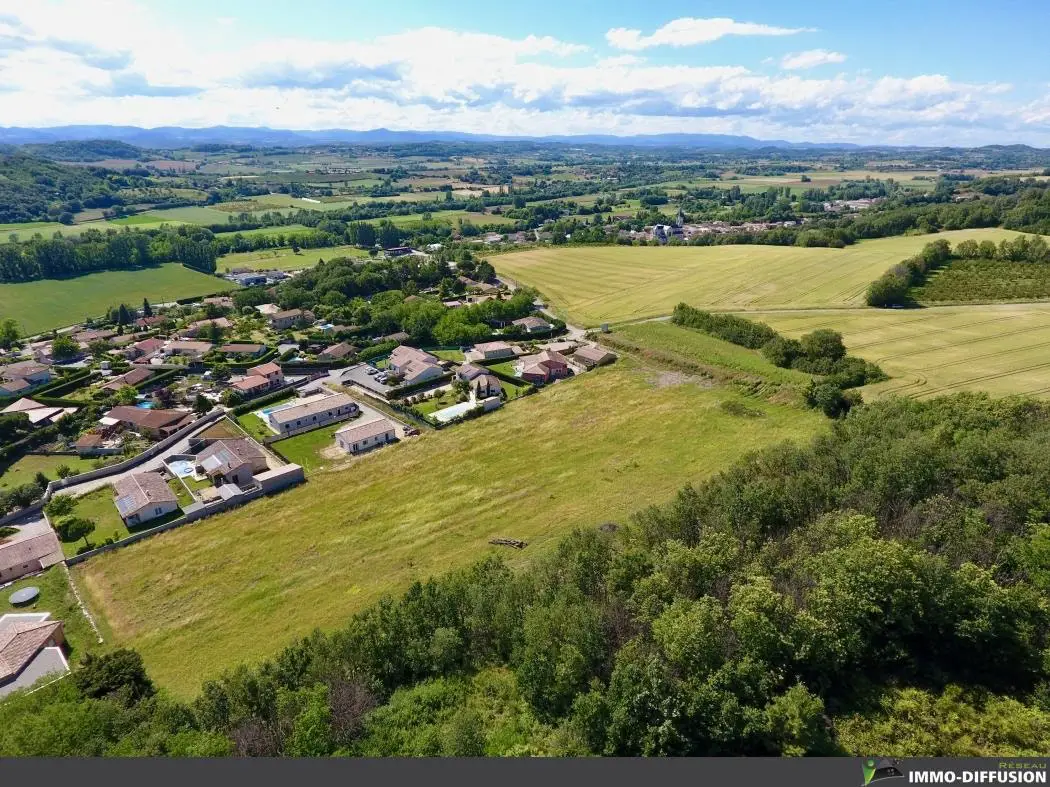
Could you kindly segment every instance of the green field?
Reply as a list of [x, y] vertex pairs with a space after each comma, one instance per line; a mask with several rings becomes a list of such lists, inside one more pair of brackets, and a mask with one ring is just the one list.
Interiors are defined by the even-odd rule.
[[[501, 215], [476, 213], [463, 210], [449, 210], [447, 211], [434, 211], [431, 215], [431, 221], [454, 224], [461, 220], [465, 223], [472, 223], [479, 226], [492, 224], [497, 225], [506, 225], [515, 224], [514, 220]], [[423, 214], [409, 214], [407, 215], [394, 215], [378, 219], [366, 220], [373, 224], [384, 220], [388, 220], [396, 226], [404, 227], [423, 223]]]
[[226, 224], [230, 216], [229, 213], [208, 207], [194, 206], [181, 207], [150, 211], [143, 215], [153, 217], [161, 222], [181, 222], [206, 225], [217, 224]]
[[1050, 298], [1050, 265], [985, 259], [957, 259], [951, 261], [946, 267], [933, 271], [924, 284], [911, 290], [911, 296], [917, 301], [924, 303], [951, 303], [1036, 300]]
[[[496, 552], [518, 566], [549, 550], [570, 529], [625, 519], [642, 504], [664, 501], [684, 484], [723, 469], [746, 452], [783, 439], [804, 439], [826, 427], [827, 420], [813, 412], [774, 404], [640, 366], [628, 359], [524, 398], [483, 418], [391, 446], [354, 462], [346, 469], [313, 475], [305, 485], [88, 561], [73, 569], [93, 609], [104, 617], [118, 644], [132, 646], [144, 655], [151, 677], [183, 698], [195, 694], [201, 682], [228, 667], [267, 656], [316, 627], [343, 626], [348, 616], [411, 583]], [[495, 536], [525, 539], [530, 547], [510, 553], [487, 544]], [[735, 400], [762, 411], [762, 418], [731, 415], [721, 405]]]
[[678, 360], [717, 368], [719, 372], [727, 370], [777, 383], [800, 386], [808, 384], [812, 377], [800, 371], [778, 367], [766, 360], [759, 351], [748, 349], [714, 337], [697, 330], [676, 325], [666, 321], [652, 321], [619, 326], [608, 337], [609, 343], [630, 350], [637, 348], [643, 353], [656, 351], [655, 358], [670, 361]]
[[816, 328], [829, 328], [842, 332], [849, 352], [879, 364], [892, 379], [861, 389], [867, 398], [893, 393], [923, 398], [966, 390], [986, 391], [994, 395], [1023, 394], [1050, 396], [1050, 304], [1002, 304], [982, 306], [950, 306], [911, 310], [880, 310], [876, 309], [793, 311], [745, 314], [749, 318], [763, 321], [788, 336], [797, 337]]
[[290, 462], [297, 464], [303, 467], [307, 475], [313, 475], [331, 462], [323, 456], [322, 452], [333, 447], [335, 443], [335, 432], [349, 422], [344, 421], [333, 425], [317, 429], [275, 442], [271, 447]]
[[88, 317], [99, 317], [109, 308], [122, 302], [138, 306], [145, 297], [155, 305], [184, 298], [208, 295], [237, 287], [230, 282], [173, 263], [141, 270], [100, 272], [69, 279], [0, 284], [0, 318], [13, 318], [18, 322], [23, 332], [30, 335], [73, 324]]
[[26, 455], [0, 471], [0, 490], [6, 491], [12, 488], [32, 481], [38, 472], [42, 472], [51, 480], [57, 479], [56, 469], [60, 466], [67, 465], [75, 474], [84, 472], [93, 469], [95, 458], [85, 459], [74, 455], [70, 456], [62, 455]]
[[1020, 234], [1000, 229], [980, 229], [879, 239], [861, 242], [843, 249], [739, 245], [700, 247], [657, 247], [587, 246], [535, 249], [495, 256], [491, 260], [498, 273], [538, 289], [568, 321], [588, 326], [668, 314], [679, 301], [699, 308], [730, 310], [859, 306], [868, 285], [893, 265], [918, 252], [929, 240], [942, 238], [954, 244], [968, 238], [997, 241]]
[[217, 260], [217, 269], [223, 271], [238, 268], [250, 268], [254, 270], [294, 270], [312, 267], [321, 259], [329, 260], [339, 257], [353, 257], [368, 258], [368, 252], [353, 246], [334, 247], [302, 250], [296, 255], [290, 248], [270, 249], [224, 255]]

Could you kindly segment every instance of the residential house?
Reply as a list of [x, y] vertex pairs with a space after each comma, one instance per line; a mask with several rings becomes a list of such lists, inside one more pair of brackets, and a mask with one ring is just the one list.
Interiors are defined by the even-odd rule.
[[146, 381], [153, 375], [153, 371], [147, 368], [140, 366], [136, 366], [126, 373], [114, 378], [101, 387], [102, 389], [115, 392], [126, 386], [134, 387]]
[[336, 442], [339, 447], [351, 454], [357, 454], [394, 441], [396, 437], [394, 424], [386, 418], [381, 418], [362, 424], [349, 424], [336, 431], [335, 436]]
[[169, 318], [163, 315], [153, 315], [149, 316], [144, 316], [135, 320], [133, 324], [136, 328], [143, 329], [149, 329], [167, 322]]
[[528, 382], [536, 384], [545, 384], [569, 375], [569, 363], [567, 358], [559, 353], [548, 350], [544, 350], [537, 354], [521, 357], [515, 367], [516, 375]]
[[219, 317], [219, 318], [199, 320], [188, 325], [180, 331], [181, 335], [187, 337], [196, 337], [211, 326], [215, 326], [220, 330], [227, 330], [233, 327], [233, 323], [227, 317]]
[[242, 487], [252, 484], [255, 474], [265, 472], [268, 468], [266, 457], [261, 448], [251, 439], [217, 439], [195, 457], [195, 467], [197, 472], [208, 477], [216, 487], [230, 482]]
[[100, 431], [88, 431], [83, 434], [75, 441], [74, 447], [80, 457], [90, 456], [110, 455], [122, 451], [119, 442], [107, 439]]
[[544, 332], [548, 332], [553, 329], [553, 325], [547, 321], [535, 315], [531, 315], [520, 319], [513, 320], [512, 324], [528, 334]]
[[286, 435], [306, 431], [350, 418], [360, 412], [358, 404], [345, 394], [336, 394], [328, 395], [322, 394], [303, 399], [300, 403], [277, 409], [268, 414], [267, 420], [270, 426], [277, 434]]
[[0, 396], [14, 396], [27, 392], [48, 382], [52, 379], [50, 367], [33, 361], [24, 361], [0, 367]]
[[218, 352], [228, 356], [239, 356], [258, 357], [262, 355], [266, 352], [266, 346], [262, 344], [252, 343], [231, 343], [223, 345], [218, 348]]
[[494, 341], [477, 344], [465, 354], [465, 358], [468, 362], [487, 361], [495, 361], [503, 359], [511, 359], [517, 357], [517, 353], [515, 347], [503, 341]]
[[163, 439], [194, 420], [192, 414], [186, 411], [171, 409], [150, 409], [131, 406], [117, 406], [108, 411], [102, 421], [104, 427], [112, 424], [141, 433], [153, 439]]
[[499, 379], [492, 374], [486, 373], [476, 377], [470, 381], [471, 389], [471, 394], [475, 400], [485, 399], [491, 397], [499, 397], [502, 392], [502, 387]]
[[0, 585], [12, 581], [26, 575], [38, 572], [62, 561], [64, 557], [58, 538], [54, 531], [48, 528], [44, 532], [18, 540], [0, 543]]
[[313, 320], [313, 315], [301, 309], [291, 309], [289, 310], [281, 311], [268, 315], [269, 325], [275, 330], [285, 330], [294, 326], [300, 322]]
[[255, 306], [255, 308], [261, 315], [269, 317], [280, 312], [280, 308], [276, 304], [270, 303]]
[[270, 388], [270, 383], [265, 377], [258, 375], [249, 375], [231, 383], [232, 389], [246, 398], [253, 398], [269, 390]]
[[95, 341], [107, 341], [117, 335], [116, 330], [110, 329], [87, 329], [73, 334], [73, 339], [79, 344], [84, 347]]
[[269, 388], [273, 389], [281, 387], [285, 382], [284, 373], [280, 366], [276, 363], [271, 361], [266, 363], [248, 368], [247, 373], [248, 376], [259, 376], [264, 378], [268, 381]]
[[177, 497], [162, 476], [157, 472], [129, 473], [114, 482], [115, 498], [115, 505], [121, 517], [128, 526], [140, 525], [173, 512], [179, 508]]
[[411, 337], [408, 333], [401, 331], [400, 332], [396, 332], [386, 336], [382, 337], [377, 341], [381, 342], [396, 341], [399, 343], [407, 342]]
[[456, 375], [457, 379], [469, 382], [484, 374], [488, 374], [488, 370], [484, 367], [476, 365], [472, 363], [465, 363], [458, 368]]
[[617, 356], [613, 353], [594, 345], [586, 345], [576, 350], [572, 357], [573, 361], [584, 368], [589, 369], [615, 361]]
[[321, 360], [332, 361], [340, 361], [345, 359], [354, 353], [354, 346], [346, 342], [342, 342], [325, 348], [318, 356]]
[[0, 616], [0, 698], [17, 691], [29, 688], [48, 676], [58, 677], [69, 672], [69, 666], [63, 651], [64, 630], [62, 621], [51, 620], [49, 612], [30, 612], [26, 613], [11, 613]]
[[395, 374], [401, 377], [403, 385], [412, 385], [443, 376], [445, 372], [438, 358], [426, 352], [418, 349], [402, 345], [395, 348], [389, 357], [388, 364]]
[[192, 359], [199, 359], [211, 351], [214, 345], [208, 342], [188, 340], [188, 341], [177, 340], [166, 343], [164, 350], [165, 354], [172, 356], [180, 356]]
[[393, 247], [384, 250], [385, 256], [389, 258], [395, 258], [408, 255], [413, 254], [414, 250], [410, 247]]
[[21, 398], [0, 410], [0, 414], [7, 414], [20, 413], [26, 415], [31, 426], [38, 427], [52, 425], [62, 418], [77, 412], [77, 407], [59, 407], [47, 406], [28, 398]]
[[128, 360], [147, 360], [161, 353], [166, 344], [166, 340], [159, 338], [149, 338], [133, 344], [120, 354]]

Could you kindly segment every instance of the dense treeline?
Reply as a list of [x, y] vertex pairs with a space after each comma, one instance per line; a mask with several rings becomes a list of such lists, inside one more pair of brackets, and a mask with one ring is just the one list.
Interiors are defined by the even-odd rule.
[[[257, 667], [241, 666], [206, 684], [193, 704], [181, 705], [156, 694], [131, 653], [94, 660], [73, 680], [0, 704], [0, 755], [36, 754], [459, 755], [756, 755], [865, 753], [874, 741], [884, 755], [926, 754], [1011, 755], [1045, 750], [1050, 719], [1049, 609], [1050, 575], [1050, 406], [1030, 400], [965, 394], [923, 402], [895, 398], [856, 409], [808, 446], [776, 445], [746, 458], [731, 469], [621, 523], [577, 532], [519, 574], [494, 557], [442, 578], [414, 584], [400, 599], [382, 601], [331, 634], [315, 633]], [[930, 704], [929, 724], [915, 726], [914, 702]]]
[[753, 349], [759, 349], [768, 360], [778, 367], [794, 369], [818, 376], [806, 391], [806, 400], [809, 405], [820, 409], [830, 417], [840, 417], [861, 401], [859, 394], [845, 390], [886, 379], [885, 373], [876, 365], [854, 356], [848, 356], [841, 334], [831, 330], [819, 329], [796, 340], [783, 337], [766, 324], [727, 314], [712, 314], [681, 303], [675, 307], [671, 320], [674, 324], [699, 330], [729, 342]]
[[123, 232], [103, 233], [97, 230], [88, 230], [77, 236], [48, 239], [34, 238], [24, 243], [0, 244], [0, 282], [26, 281], [43, 278], [63, 278], [106, 270], [121, 270], [144, 267], [169, 262], [179, 262], [191, 268], [210, 273], [215, 271], [216, 254], [211, 233], [205, 229], [188, 225], [147, 232]]
[[[1040, 266], [1050, 265], [1050, 247], [1041, 236], [1021, 236], [1011, 239], [1004, 239], [998, 245], [989, 240], [978, 242], [972, 239], [961, 242], [953, 249], [947, 240], [939, 240], [926, 244], [919, 254], [896, 265], [869, 286], [866, 295], [866, 304], [877, 307], [901, 307], [913, 304], [913, 288], [924, 286], [930, 273], [949, 265], [955, 260], [983, 260], [1007, 263], [1022, 263]], [[958, 293], [957, 300], [978, 299], [986, 293], [979, 291]], [[1023, 266], [1019, 271], [1024, 275]]]

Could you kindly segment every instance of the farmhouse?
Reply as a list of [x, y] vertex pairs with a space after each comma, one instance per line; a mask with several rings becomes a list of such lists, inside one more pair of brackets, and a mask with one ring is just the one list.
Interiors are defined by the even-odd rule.
[[115, 505], [122, 519], [129, 525], [138, 525], [173, 512], [178, 509], [177, 497], [160, 474], [153, 472], [130, 474], [118, 479], [114, 485], [115, 495]]
[[117, 391], [126, 386], [135, 386], [149, 379], [153, 373], [150, 369], [138, 366], [124, 374], [114, 378], [102, 386], [103, 390], [113, 391]]
[[493, 341], [475, 345], [472, 349], [465, 354], [465, 358], [468, 362], [485, 361], [489, 361], [516, 357], [517, 354], [514, 346], [502, 341]]
[[182, 410], [166, 409], [149, 409], [130, 406], [117, 406], [108, 411], [102, 421], [112, 423], [141, 433], [154, 439], [160, 439], [168, 436], [189, 423], [193, 420], [192, 414]]
[[533, 315], [511, 321], [513, 325], [518, 327], [526, 333], [538, 333], [551, 331], [553, 325], [540, 317]]
[[37, 613], [14, 613], [0, 616], [0, 698], [15, 691], [28, 688], [45, 676], [65, 674], [69, 671], [68, 663], [62, 650], [64, 642], [64, 631], [62, 621], [49, 620], [50, 612]]
[[340, 448], [352, 454], [357, 454], [395, 440], [395, 429], [392, 422], [384, 418], [380, 418], [363, 424], [353, 424], [342, 427], [335, 434], [336, 441]]
[[250, 439], [218, 439], [196, 456], [195, 463], [196, 470], [200, 475], [205, 475], [217, 486], [232, 483], [243, 487], [253, 482], [255, 473], [265, 472], [268, 468], [266, 457], [260, 448]]
[[559, 353], [548, 350], [544, 350], [538, 354], [522, 357], [515, 366], [517, 375], [528, 382], [536, 384], [545, 384], [569, 375], [569, 360]]
[[279, 434], [287, 435], [305, 431], [349, 418], [359, 412], [359, 406], [347, 394], [333, 394], [307, 398], [298, 404], [274, 410], [267, 417], [270, 427]]
[[46, 532], [0, 545], [0, 583], [5, 583], [42, 570], [63, 560], [62, 550], [55, 532], [48, 527]]
[[586, 345], [576, 350], [571, 359], [584, 368], [589, 369], [612, 362], [617, 359], [615, 354], [594, 345]]
[[293, 326], [302, 321], [313, 320], [313, 315], [300, 309], [292, 309], [271, 314], [268, 317], [271, 328], [275, 330], [284, 330]]

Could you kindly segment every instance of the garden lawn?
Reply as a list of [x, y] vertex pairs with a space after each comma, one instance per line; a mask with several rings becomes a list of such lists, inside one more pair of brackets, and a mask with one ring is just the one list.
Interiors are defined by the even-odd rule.
[[999, 241], [1020, 234], [1002, 229], [977, 229], [863, 241], [843, 249], [748, 245], [641, 247], [603, 246], [547, 247], [497, 255], [489, 258], [498, 273], [538, 289], [568, 322], [588, 326], [669, 314], [676, 304], [683, 301], [698, 308], [717, 310], [745, 310], [861, 306], [868, 285], [891, 267], [921, 250], [930, 240], [945, 239], [954, 244], [966, 239]]
[[307, 474], [311, 474], [321, 469], [328, 462], [320, 453], [335, 444], [335, 432], [352, 421], [345, 421], [280, 440], [269, 446], [290, 462], [301, 465]]
[[425, 350], [440, 359], [447, 360], [457, 363], [462, 363], [464, 360], [464, 354], [462, 350], [456, 349], [449, 350]]
[[[267, 657], [317, 627], [330, 629], [344, 625], [350, 615], [418, 580], [497, 554], [519, 567], [551, 549], [566, 532], [611, 521], [622, 522], [645, 504], [664, 502], [686, 483], [696, 482], [730, 465], [747, 452], [783, 440], [805, 440], [828, 427], [828, 420], [815, 413], [644, 369], [627, 359], [555, 386], [451, 430], [430, 431], [350, 462], [344, 469], [316, 473], [302, 486], [87, 561], [73, 569], [94, 611], [105, 617], [119, 644], [141, 652], [153, 679], [183, 699], [195, 694], [203, 681], [234, 665]], [[529, 547], [519, 553], [488, 545], [496, 536], [524, 539]], [[728, 400], [762, 411], [762, 417], [740, 417], [722, 409]]]
[[7, 491], [13, 488], [33, 481], [36, 474], [42, 471], [51, 481], [58, 478], [56, 471], [59, 466], [66, 465], [76, 474], [93, 469], [96, 458], [84, 459], [77, 456], [33, 455], [26, 455], [21, 458], [0, 472], [0, 490]]
[[[114, 501], [114, 490], [112, 486], [105, 486], [76, 498], [76, 507], [72, 515], [78, 517], [89, 519], [95, 523], [97, 529], [87, 536], [88, 542], [97, 546], [111, 536], [115, 541], [129, 536], [129, 531], [117, 511]], [[73, 542], [62, 542], [62, 548], [67, 557], [75, 555], [78, 549], [84, 545], [84, 539]]]
[[52, 279], [0, 284], [0, 316], [16, 319], [24, 333], [30, 335], [73, 324], [88, 317], [97, 317], [119, 303], [138, 305], [145, 298], [156, 304], [237, 289], [237, 285], [219, 278], [195, 271], [175, 263], [139, 270], [99, 272], [73, 278], [56, 280]]

